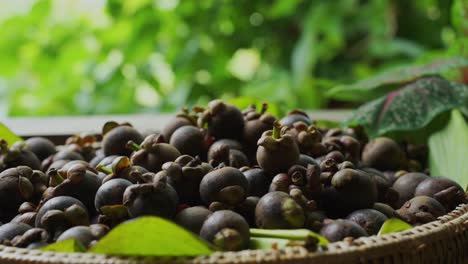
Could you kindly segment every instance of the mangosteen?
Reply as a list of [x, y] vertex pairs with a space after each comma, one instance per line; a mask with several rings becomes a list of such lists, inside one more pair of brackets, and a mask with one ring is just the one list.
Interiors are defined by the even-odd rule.
[[372, 209], [362, 209], [355, 211], [349, 215], [348, 215], [346, 219], [354, 222], [362, 227], [366, 231], [368, 235], [376, 235], [379, 231], [384, 222], [388, 219], [386, 215], [376, 210]]
[[206, 144], [207, 139], [204, 130], [194, 126], [183, 126], [174, 131], [171, 137], [170, 141], [170, 145], [174, 146], [180, 153], [184, 155], [197, 156], [202, 156], [205, 154], [207, 147], [207, 142]]
[[210, 210], [205, 207], [201, 206], [192, 206], [194, 207], [189, 207], [179, 212], [175, 217], [175, 223], [194, 233], [194, 234], [199, 235], [203, 224], [205, 221], [212, 213]]
[[100, 214], [98, 222], [101, 223], [105, 223], [109, 226], [114, 226], [128, 219], [128, 215], [127, 208], [123, 204], [123, 195], [127, 187], [131, 186], [133, 184], [131, 182], [125, 179], [118, 178], [116, 179], [112, 179], [108, 181], [101, 185], [96, 193], [95, 198], [95, 208]]
[[230, 167], [240, 168], [244, 166], [249, 166], [249, 160], [246, 155], [242, 151], [242, 145], [236, 141], [231, 139], [222, 139], [217, 141], [211, 145], [208, 151], [208, 160], [211, 165], [215, 167], [222, 163], [226, 166], [232, 166]]
[[25, 150], [27, 150], [33, 152], [37, 157], [41, 161], [54, 154], [57, 152], [56, 147], [54, 143], [48, 139], [43, 137], [32, 137], [26, 140], [25, 141]]
[[255, 213], [256, 223], [259, 228], [268, 229], [291, 229], [304, 227], [305, 217], [303, 208], [293, 199], [286, 193], [277, 191], [268, 193], [262, 197], [258, 202]]
[[162, 136], [154, 134], [151, 134], [144, 139], [140, 146], [131, 141], [127, 144], [136, 151], [132, 154], [131, 159], [133, 165], [137, 165], [143, 167], [149, 171], [156, 173], [161, 171], [161, 166], [166, 162], [173, 161], [181, 155], [178, 149], [170, 144], [164, 143]]
[[94, 199], [96, 192], [101, 185], [101, 181], [96, 174], [88, 169], [85, 165], [79, 163], [74, 165], [73, 165], [66, 170], [51, 170], [49, 173], [49, 188], [43, 193], [43, 200], [45, 201], [53, 197], [62, 196], [69, 196], [74, 197], [81, 201], [87, 207], [90, 212], [95, 212]]
[[287, 133], [292, 135], [295, 139], [301, 153], [309, 155], [313, 157], [318, 157], [326, 154], [326, 150], [325, 146], [321, 143], [322, 137], [321, 133], [316, 127], [312, 125], [308, 125], [301, 121], [294, 123], [292, 128], [287, 131]]
[[35, 192], [34, 186], [32, 182], [32, 178], [33, 172], [29, 167], [23, 166], [7, 169], [0, 173], [0, 220], [7, 222], [15, 215], [19, 207], [23, 202], [32, 200]]
[[226, 103], [221, 100], [217, 99], [209, 102], [208, 107], [199, 117], [198, 122], [199, 127], [204, 127], [207, 125], [209, 134], [217, 139], [225, 138], [236, 139], [242, 139], [244, 131], [244, 127], [245, 123], [243, 114], [238, 108], [232, 105]]
[[46, 201], [39, 209], [35, 221], [35, 226], [47, 230], [54, 240], [64, 231], [73, 226], [89, 225], [89, 216], [88, 211], [82, 202], [75, 198], [68, 196], [58, 196]]
[[31, 229], [32, 227], [26, 224], [22, 223], [7, 223], [1, 226], [0, 227], [0, 244], [4, 244], [6, 241], [10, 241], [15, 237], [23, 234], [27, 231]]
[[305, 212], [305, 222], [304, 227], [313, 231], [317, 233], [320, 232], [320, 231], [323, 226], [324, 222], [327, 217], [323, 211], [317, 211], [319, 210], [314, 211], [308, 210], [306, 211]]
[[255, 213], [256, 207], [260, 198], [261, 197], [253, 196], [249, 196], [240, 204], [235, 208], [235, 211], [244, 217], [244, 218], [248, 223], [250, 227], [256, 227], [255, 218]]
[[395, 211], [395, 216], [413, 225], [419, 225], [434, 221], [439, 217], [446, 213], [444, 206], [435, 199], [428, 196], [416, 196], [411, 199], [403, 204], [401, 208]]
[[23, 248], [28, 247], [28, 249], [30, 245], [45, 244], [50, 240], [48, 232], [44, 229], [40, 228], [31, 228], [27, 230], [27, 231], [20, 235], [15, 236], [11, 241], [11, 245], [15, 247], [18, 247]]
[[61, 150], [42, 161], [41, 168], [42, 171], [46, 171], [54, 165], [60, 164], [62, 166], [70, 161], [75, 161], [77, 160], [84, 161], [84, 157], [79, 153], [75, 151], [68, 149], [63, 149]]
[[399, 198], [399, 193], [395, 190], [393, 189], [392, 184], [381, 172], [375, 169], [371, 168], [362, 168], [362, 170], [368, 173], [373, 176], [377, 186], [378, 194], [378, 202], [380, 202], [385, 203], [390, 205], [394, 205], [398, 202]]
[[17, 142], [10, 147], [9, 147], [7, 142], [3, 139], [0, 139], [0, 169], [2, 166], [7, 169], [19, 166], [27, 166], [34, 170], [38, 170], [41, 166], [41, 162], [37, 156], [31, 151], [27, 150], [25, 142]]
[[271, 129], [276, 118], [270, 114], [267, 114], [268, 105], [264, 102], [260, 111], [257, 110], [255, 105], [251, 105], [249, 111], [244, 111], [244, 115], [245, 123], [243, 137], [245, 142], [247, 146], [256, 146], [256, 144], [264, 132]]
[[375, 203], [372, 208], [380, 212], [386, 216], [387, 218], [391, 218], [394, 216], [394, 212], [395, 210], [390, 205], [382, 203]]
[[311, 125], [313, 123], [312, 122], [308, 115], [303, 111], [297, 109], [292, 111], [291, 111], [284, 117], [280, 120], [280, 123], [288, 127], [293, 127], [294, 123], [299, 122], [303, 122], [307, 125]]
[[37, 214], [37, 212], [31, 211], [32, 212], [27, 212], [21, 213], [13, 218], [11, 221], [11, 222], [18, 223], [23, 223], [33, 226], [35, 225], [35, 221]]
[[64, 232], [57, 238], [57, 242], [58, 242], [70, 239], [74, 239], [82, 244], [85, 248], [89, 248], [91, 246], [104, 236], [109, 230], [107, 226], [99, 224], [87, 226], [76, 226], [69, 229]]
[[407, 173], [397, 178], [393, 185], [393, 189], [398, 192], [399, 196], [398, 200], [395, 204], [395, 208], [399, 208], [407, 201], [414, 197], [414, 194], [417, 186], [423, 181], [429, 178], [428, 175], [421, 173], [413, 172], [411, 173]]
[[76, 152], [81, 154], [86, 161], [91, 161], [96, 155], [96, 150], [97, 138], [94, 134], [86, 133], [80, 133], [82, 134], [77, 134], [70, 137], [66, 139], [65, 148]]
[[296, 164], [299, 159], [299, 149], [293, 137], [289, 134], [285, 134], [281, 124], [276, 121], [273, 130], [265, 131], [258, 142], [258, 147], [256, 155], [259, 166], [270, 174], [276, 174], [282, 172], [286, 172], [291, 166]]
[[418, 196], [428, 196], [434, 198], [440, 202], [445, 207], [448, 212], [454, 209], [459, 205], [465, 202], [465, 193], [463, 189], [459, 184], [452, 180], [448, 178], [442, 177], [431, 177], [424, 180], [418, 184], [413, 195]]
[[141, 177], [149, 171], [146, 168], [132, 164], [131, 160], [125, 156], [117, 156], [113, 161], [109, 168], [101, 165], [98, 165], [96, 169], [101, 172], [106, 174], [105, 175], [102, 180], [102, 184], [106, 182], [113, 179], [124, 179], [129, 181], [132, 183], [145, 182], [146, 180]]
[[340, 241], [347, 237], [357, 238], [365, 236], [369, 236], [368, 235], [365, 230], [359, 225], [352, 221], [348, 220], [339, 219], [337, 220], [333, 220], [324, 225], [320, 232], [321, 235], [328, 239], [328, 241], [333, 242]]
[[182, 155], [173, 162], [167, 162], [162, 167], [163, 170], [157, 174], [163, 175], [168, 177], [169, 183], [176, 191], [179, 197], [179, 202], [183, 204], [194, 205], [202, 204], [199, 190], [202, 179], [205, 175], [213, 169], [212, 166], [207, 163], [202, 162], [198, 156], [194, 158], [187, 155]]
[[132, 150], [126, 147], [127, 142], [132, 141], [136, 143], [136, 144], [140, 144], [144, 139], [142, 134], [134, 128], [128, 124], [122, 124], [120, 125], [111, 121], [104, 124], [103, 131], [102, 148], [106, 156], [114, 155], [125, 156], [130, 156]]
[[248, 185], [247, 196], [256, 196], [260, 197], [267, 193], [268, 191], [269, 186], [271, 182], [271, 177], [265, 173], [263, 169], [259, 168], [252, 168], [244, 167], [246, 168], [241, 168], [241, 170], [248, 182]]
[[393, 140], [389, 138], [385, 137], [378, 137], [368, 142], [365, 146], [362, 153], [362, 162], [364, 166], [371, 167], [382, 171], [389, 170], [396, 170], [401, 169], [406, 167], [407, 162], [406, 155], [402, 148]]
[[377, 200], [378, 196], [377, 186], [373, 177], [367, 173], [363, 171], [351, 169], [344, 169], [335, 173], [331, 181], [331, 186], [328, 186], [322, 191], [320, 200], [325, 211], [330, 217], [342, 217], [356, 210], [360, 209], [371, 208]]
[[181, 112], [174, 117], [168, 122], [166, 124], [162, 129], [161, 131], [161, 135], [162, 135], [165, 142], [170, 142], [171, 137], [174, 132], [179, 128], [183, 126], [196, 126], [197, 120], [196, 122], [197, 118], [196, 114], [190, 112], [187, 108], [183, 108]]
[[247, 195], [248, 186], [248, 182], [242, 172], [235, 168], [231, 167], [222, 167], [206, 174], [203, 178], [200, 184], [199, 191], [202, 199], [207, 206], [214, 202], [219, 202], [228, 206], [234, 206], [244, 201]]
[[125, 190], [123, 197], [123, 203], [128, 209], [129, 216], [133, 218], [140, 216], [150, 215], [157, 216], [169, 219], [172, 219], [175, 215], [178, 203], [178, 196], [176, 192], [168, 183], [167, 177], [160, 174], [156, 175], [153, 173], [148, 173], [142, 177], [154, 179], [151, 182], [132, 185]]
[[229, 147], [229, 149], [244, 151], [244, 147], [239, 141], [232, 139], [220, 139], [218, 140], [217, 140], [211, 144], [208, 150], [207, 161], [212, 160], [218, 150], [219, 149], [225, 146]]
[[300, 166], [307, 167], [309, 164], [314, 165], [319, 165], [317, 161], [313, 158], [310, 156], [304, 154], [300, 154], [299, 156], [299, 160], [297, 161], [297, 165], [302, 165]]
[[204, 223], [200, 231], [200, 237], [216, 246], [222, 250], [229, 251], [237, 251], [247, 248], [250, 240], [250, 235], [249, 226], [245, 219], [241, 215], [229, 210], [222, 210], [213, 213]]

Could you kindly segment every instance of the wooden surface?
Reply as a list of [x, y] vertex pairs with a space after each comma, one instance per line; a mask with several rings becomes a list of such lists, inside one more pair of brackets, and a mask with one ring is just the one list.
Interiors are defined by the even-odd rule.
[[[108, 121], [113, 120], [117, 122], [130, 122], [134, 127], [143, 132], [152, 131], [157, 131], [163, 127], [174, 114], [139, 114], [137, 115], [111, 115], [89, 116], [72, 116], [50, 117], [22, 117], [1, 119], [1, 121], [14, 132], [20, 136], [26, 137], [35, 136], [57, 136], [70, 135], [85, 132], [100, 133], [103, 124]], [[328, 110], [324, 111], [309, 111], [308, 113], [313, 120], [321, 120], [340, 121], [350, 114], [351, 110]]]

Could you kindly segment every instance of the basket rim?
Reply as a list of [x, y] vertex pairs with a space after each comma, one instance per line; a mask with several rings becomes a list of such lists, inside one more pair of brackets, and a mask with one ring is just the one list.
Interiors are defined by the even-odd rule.
[[460, 204], [456, 209], [440, 217], [435, 221], [403, 231], [377, 236], [362, 237], [351, 241], [341, 241], [329, 243], [323, 251], [315, 252], [308, 252], [305, 248], [299, 247], [290, 247], [278, 250], [244, 250], [236, 252], [215, 252], [207, 256], [191, 257], [138, 257], [114, 256], [90, 253], [67, 253], [26, 249], [0, 245], [0, 263], [8, 262], [6, 263], [42, 263], [46, 264], [55, 263], [130, 263], [134, 264], [159, 262], [172, 263], [253, 263], [252, 259], [264, 262], [275, 262], [289, 260], [323, 258], [362, 251], [372, 248], [377, 248], [394, 244], [412, 243], [417, 239], [423, 239], [433, 235], [449, 231], [460, 232], [460, 226], [464, 230], [468, 230], [468, 204]]

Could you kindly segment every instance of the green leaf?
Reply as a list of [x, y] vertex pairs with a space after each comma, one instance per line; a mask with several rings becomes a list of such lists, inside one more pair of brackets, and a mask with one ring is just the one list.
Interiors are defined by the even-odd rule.
[[323, 246], [329, 243], [329, 242], [326, 238], [315, 233], [307, 229], [263, 229], [251, 228], [250, 231], [251, 239], [252, 237], [265, 238], [277, 238], [291, 240], [297, 240], [306, 241], [318, 239], [318, 245]]
[[468, 2], [465, 0], [454, 0], [451, 10], [451, 17], [452, 23], [454, 27], [459, 34], [460, 36], [464, 36], [468, 35]]
[[379, 230], [378, 235], [379, 236], [391, 233], [405, 231], [403, 230], [411, 229], [413, 226], [399, 219], [395, 218], [391, 218], [387, 220], [386, 220]]
[[10, 146], [14, 144], [14, 143], [18, 141], [22, 141], [23, 139], [18, 136], [10, 130], [10, 129], [0, 122], [0, 138], [2, 138], [7, 141], [7, 142]]
[[212, 252], [209, 245], [188, 231], [169, 221], [158, 217], [143, 217], [120, 224], [111, 231], [94, 246], [88, 252], [101, 254], [131, 256], [190, 256], [207, 255]]
[[450, 121], [443, 129], [432, 134], [429, 139], [429, 166], [432, 175], [448, 177], [458, 183], [463, 187], [468, 186], [468, 167], [466, 164], [466, 153], [468, 149], [468, 125], [462, 114], [459, 110], [452, 110]]
[[468, 59], [461, 57], [454, 57], [452, 58], [448, 58], [436, 60], [428, 64], [413, 66], [404, 66], [388, 70], [369, 78], [357, 82], [353, 84], [336, 86], [325, 93], [326, 96], [334, 99], [352, 101], [365, 101], [376, 98], [374, 96], [394, 90], [398, 86], [411, 82], [423, 76], [438, 74], [454, 69], [468, 66]]
[[84, 246], [78, 241], [74, 239], [69, 239], [61, 241], [49, 245], [43, 248], [40, 250], [47, 251], [63, 252], [70, 253], [85, 252], [86, 250]]
[[[468, 87], [462, 84], [448, 81], [438, 76], [424, 77], [404, 86], [403, 87], [384, 96], [361, 106], [354, 113], [351, 118], [344, 122], [345, 126], [363, 125], [370, 137], [374, 137], [387, 134], [399, 132], [409, 132], [426, 127], [434, 118], [440, 114], [449, 110], [467, 105], [468, 101]], [[425, 133], [432, 133], [434, 128], [432, 130]]]
[[269, 11], [269, 16], [273, 18], [277, 18], [287, 16], [293, 14], [294, 12], [302, 1], [303, 0], [290, 0], [286, 1], [282, 0], [276, 0], [274, 4], [271, 7]]

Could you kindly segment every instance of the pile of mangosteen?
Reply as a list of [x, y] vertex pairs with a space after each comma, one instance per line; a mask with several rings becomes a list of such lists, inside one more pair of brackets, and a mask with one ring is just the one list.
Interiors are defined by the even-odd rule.
[[127, 123], [108, 122], [104, 125], [101, 135], [83, 134], [72, 136], [62, 145], [55, 145], [46, 138], [34, 137], [10, 146], [4, 141], [0, 141], [0, 244], [31, 249], [40, 248], [54, 242], [74, 238], [89, 248], [114, 227], [127, 220], [144, 216], [156, 216], [171, 220], [223, 250], [240, 250], [248, 248], [250, 228], [273, 229], [292, 229], [305, 228], [321, 234], [331, 241], [375, 235], [387, 219], [397, 217], [413, 225], [418, 225], [433, 221], [467, 201], [466, 194], [460, 185], [447, 178], [430, 176], [426, 164], [428, 153], [427, 146], [401, 142], [384, 137], [369, 140], [361, 128], [319, 128], [305, 112], [294, 110], [280, 120], [268, 113], [266, 103], [259, 109], [252, 105], [243, 111], [220, 100], [214, 100], [205, 108], [184, 109], [155, 134], [144, 135]]

